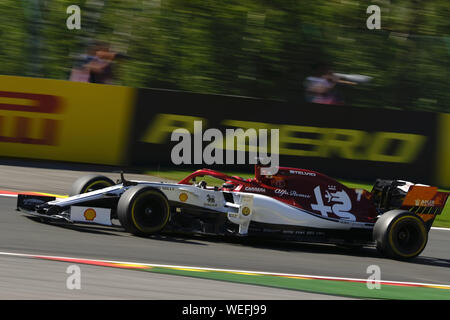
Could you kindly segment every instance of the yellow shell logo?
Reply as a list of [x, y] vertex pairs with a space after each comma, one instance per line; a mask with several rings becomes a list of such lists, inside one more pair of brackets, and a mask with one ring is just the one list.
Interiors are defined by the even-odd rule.
[[84, 216], [87, 221], [93, 221], [95, 219], [96, 215], [96, 211], [94, 209], [90, 208], [86, 210], [85, 209]]
[[249, 207], [245, 207], [242, 209], [242, 213], [244, 216], [248, 216], [250, 213], [250, 209]]
[[181, 193], [179, 196], [179, 200], [182, 202], [184, 202], [188, 199], [188, 195], [185, 193]]

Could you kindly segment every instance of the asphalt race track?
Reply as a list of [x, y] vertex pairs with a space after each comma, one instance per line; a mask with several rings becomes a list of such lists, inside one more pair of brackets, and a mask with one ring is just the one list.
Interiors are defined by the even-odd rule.
[[[379, 257], [375, 249], [367, 248], [354, 252], [328, 245], [294, 244], [267, 242], [226, 241], [215, 237], [156, 236], [149, 238], [139, 238], [118, 230], [94, 226], [62, 226], [45, 224], [33, 220], [15, 211], [16, 198], [0, 197], [0, 252], [10, 252], [96, 259], [199, 267], [203, 267], [338, 277], [358, 278], [365, 279], [369, 276], [366, 271], [369, 265], [379, 265], [382, 280], [445, 284], [450, 284], [450, 230], [431, 230], [428, 244], [422, 255], [410, 262], [400, 262]], [[63, 189], [68, 190], [72, 182], [87, 171], [15, 166], [0, 166], [1, 189], [64, 193]], [[330, 297], [303, 295], [292, 291], [277, 289], [265, 288], [261, 294], [271, 299], [284, 298], [288, 292], [294, 299], [312, 298], [325, 299]], [[0, 263], [0, 279], [5, 280], [3, 266], [18, 263], [18, 259], [1, 258]], [[209, 298], [228, 299], [226, 295], [213, 295]], [[184, 280], [187, 286], [200, 280]], [[144, 178], [152, 181], [151, 176], [135, 176], [131, 178]], [[173, 290], [173, 299], [179, 299], [180, 295]], [[214, 286], [213, 281], [203, 280], [206, 285]], [[1, 284], [0, 292], [7, 289], [7, 285]], [[107, 174], [112, 178], [116, 179], [117, 174]], [[51, 181], [58, 181], [57, 187], [53, 186]], [[161, 299], [171, 299], [169, 293]], [[150, 297], [161, 298], [156, 293]], [[114, 270], [118, 273], [128, 270]], [[172, 277], [159, 275], [159, 278]], [[5, 298], [3, 293], [0, 298]]]
[[21, 258], [1, 256], [0, 261], [0, 299], [4, 300], [29, 299], [37, 300], [50, 299], [56, 300], [63, 299], [89, 300], [108, 299], [131, 299], [135, 300], [144, 299], [173, 300], [209, 300], [213, 299], [230, 300], [291, 300], [295, 299], [310, 300], [346, 299], [346, 298], [265, 287], [186, 277], [176, 276], [94, 266], [80, 265], [81, 277], [80, 290], [69, 290], [66, 286], [68, 275], [65, 270], [73, 264], [52, 261], [32, 260], [25, 260]]

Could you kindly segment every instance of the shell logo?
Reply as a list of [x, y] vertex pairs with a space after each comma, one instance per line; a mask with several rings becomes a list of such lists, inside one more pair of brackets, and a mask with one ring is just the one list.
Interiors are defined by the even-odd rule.
[[96, 215], [96, 211], [94, 209], [90, 208], [86, 210], [85, 209], [83, 216], [84, 214], [85, 219], [88, 221], [93, 221], [95, 219]]
[[249, 215], [251, 210], [250, 209], [249, 207], [245, 207], [242, 209], [242, 213], [244, 216], [248, 216]]
[[185, 193], [181, 193], [179, 196], [179, 200], [182, 202], [184, 202], [188, 199], [188, 195]]

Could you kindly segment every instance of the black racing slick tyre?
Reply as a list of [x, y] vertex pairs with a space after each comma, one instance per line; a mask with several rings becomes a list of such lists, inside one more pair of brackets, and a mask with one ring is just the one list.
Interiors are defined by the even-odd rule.
[[69, 195], [72, 196], [93, 191], [108, 187], [115, 185], [114, 181], [107, 177], [102, 175], [92, 174], [84, 176], [77, 179], [72, 185]]
[[411, 259], [419, 255], [424, 249], [428, 240], [428, 232], [422, 219], [418, 216], [408, 211], [402, 210], [391, 210], [381, 215], [375, 224], [373, 232], [373, 238], [376, 242], [377, 249], [381, 254], [394, 259], [404, 260]]
[[117, 212], [120, 223], [124, 227], [126, 231], [139, 236], [144, 236], [157, 233], [163, 229], [169, 221], [170, 215], [170, 209], [168, 201], [164, 194], [158, 190], [147, 186], [134, 186], [129, 189], [120, 197], [117, 208]]

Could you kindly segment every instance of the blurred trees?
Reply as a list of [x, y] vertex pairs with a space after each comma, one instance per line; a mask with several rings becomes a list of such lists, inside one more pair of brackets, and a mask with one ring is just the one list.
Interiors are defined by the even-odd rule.
[[[303, 98], [303, 81], [312, 71], [312, 64], [321, 61], [329, 63], [335, 72], [373, 76], [372, 82], [366, 85], [350, 86], [341, 89], [348, 104], [364, 107], [372, 106], [409, 109], [420, 109], [450, 112], [450, 3], [446, 0], [380, 0], [376, 1], [334, 0], [253, 0], [247, 1], [227, 0], [81, 0], [2, 0], [0, 6], [0, 74], [31, 76], [67, 79], [77, 56], [84, 53], [90, 40], [103, 40], [109, 42], [113, 48], [132, 57], [118, 65], [118, 84], [130, 86], [176, 89], [200, 92], [252, 96], [290, 101], [299, 106]], [[80, 5], [82, 30], [67, 30], [66, 25], [66, 8], [73, 4]], [[382, 7], [381, 30], [366, 29], [367, 8], [372, 3]]]

